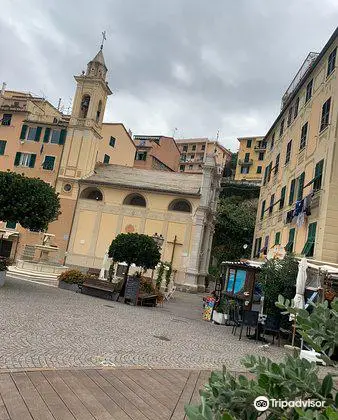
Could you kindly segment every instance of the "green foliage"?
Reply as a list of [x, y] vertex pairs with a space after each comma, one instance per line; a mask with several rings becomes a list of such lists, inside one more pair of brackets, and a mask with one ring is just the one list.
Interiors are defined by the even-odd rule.
[[8, 270], [8, 266], [12, 263], [11, 262], [8, 258], [0, 257], [0, 272], [2, 271], [6, 271]]
[[[242, 375], [236, 377], [224, 368], [223, 372], [213, 372], [208, 383], [201, 392], [201, 404], [197, 406], [186, 406], [186, 413], [189, 420], [234, 420], [239, 419], [254, 420], [260, 417], [272, 420], [328, 419], [333, 420], [338, 418], [338, 413], [337, 409], [338, 401], [337, 391], [334, 387], [334, 382], [331, 374], [327, 374], [324, 378], [320, 378], [318, 374], [319, 370], [315, 363], [311, 363], [305, 359], [288, 355], [281, 363], [276, 363], [265, 357], [248, 356], [241, 362], [255, 378], [250, 379]], [[295, 310], [289, 307], [290, 302], [280, 296], [278, 304], [280, 308], [297, 315], [297, 326], [301, 334], [317, 344], [317, 349], [323, 352], [324, 348], [329, 351], [338, 345], [337, 323], [338, 305], [337, 298], [330, 309], [327, 304], [313, 305], [313, 313], [305, 315], [306, 310]], [[253, 405], [254, 399], [259, 396], [265, 396], [271, 399], [287, 401], [306, 400], [317, 400], [325, 402], [324, 407], [319, 408], [315, 407], [302, 409], [290, 407], [284, 408], [270, 406], [264, 413], [256, 411]]]
[[152, 281], [143, 277], [142, 276], [140, 283], [140, 290], [142, 293], [151, 294], [156, 294], [155, 291], [155, 289], [152, 283]]
[[160, 289], [162, 283], [164, 271], [165, 269], [165, 267], [162, 261], [161, 263], [160, 261], [159, 266], [157, 272], [156, 285], [158, 290], [159, 289]]
[[58, 276], [58, 280], [61, 281], [71, 284], [82, 284], [84, 281], [86, 277], [81, 271], [77, 270], [68, 270], [62, 273]]
[[29, 178], [19, 174], [11, 172], [0, 172], [0, 220], [5, 221], [9, 221], [19, 223], [22, 227], [37, 231], [43, 231], [47, 229], [49, 223], [57, 219], [60, 212], [60, 204], [58, 195], [53, 187], [38, 178]]
[[327, 301], [317, 304], [310, 303], [314, 310], [310, 313], [304, 309], [293, 308], [292, 301], [286, 299], [282, 296], [279, 296], [276, 304], [280, 309], [284, 310], [288, 313], [294, 314], [296, 322], [296, 328], [308, 344], [316, 351], [321, 354], [326, 364], [333, 364], [329, 357], [332, 356], [338, 344], [338, 298], [335, 299], [331, 302], [330, 307]]
[[291, 300], [295, 294], [295, 287], [298, 270], [298, 261], [291, 255], [286, 255], [283, 260], [273, 259], [269, 260], [262, 265], [260, 274], [259, 275], [259, 281], [262, 285], [264, 297], [264, 313], [271, 315], [275, 315], [280, 314], [280, 310], [276, 307], [275, 303], [278, 299], [278, 295], [282, 295]]
[[[221, 199], [219, 203], [212, 251], [213, 256], [217, 258], [218, 262], [225, 260], [236, 260], [242, 258], [246, 258], [250, 256], [255, 224], [257, 208], [257, 199], [245, 200], [243, 197], [234, 196]], [[242, 248], [245, 244], [249, 245], [246, 249]]]
[[172, 264], [169, 262], [165, 262], [164, 265], [166, 266], [165, 277], [166, 282], [166, 286], [167, 288], [170, 282], [172, 271]]
[[109, 257], [118, 262], [126, 262], [129, 266], [134, 263], [135, 265], [144, 269], [151, 269], [155, 267], [160, 260], [160, 253], [157, 245], [153, 238], [144, 234], [132, 233], [128, 233], [126, 234], [119, 234], [112, 242], [109, 249]]

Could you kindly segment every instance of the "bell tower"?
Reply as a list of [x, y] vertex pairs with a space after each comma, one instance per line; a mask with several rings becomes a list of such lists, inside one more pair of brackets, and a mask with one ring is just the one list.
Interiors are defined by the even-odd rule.
[[[97, 159], [99, 143], [102, 139], [102, 123], [108, 95], [112, 93], [106, 81], [107, 70], [103, 54], [103, 42], [101, 48], [93, 59], [89, 61], [86, 72], [83, 71], [81, 75], [74, 76], [77, 85], [63, 150], [56, 186], [56, 190], [59, 194], [61, 206], [61, 214], [58, 219], [49, 225], [49, 232], [55, 234], [55, 240], [60, 250], [59, 257], [64, 261], [65, 252], [67, 248], [77, 200], [79, 193], [79, 180], [93, 173]], [[106, 38], [103, 32], [103, 41]]]
[[77, 83], [77, 86], [68, 128], [60, 170], [60, 177], [64, 178], [77, 179], [87, 176], [93, 172], [97, 157], [98, 143], [101, 139], [102, 123], [105, 108], [108, 95], [112, 93], [106, 81], [107, 68], [105, 64], [103, 53], [103, 44], [94, 58], [88, 63], [86, 72], [82, 72], [80, 76], [74, 76]]

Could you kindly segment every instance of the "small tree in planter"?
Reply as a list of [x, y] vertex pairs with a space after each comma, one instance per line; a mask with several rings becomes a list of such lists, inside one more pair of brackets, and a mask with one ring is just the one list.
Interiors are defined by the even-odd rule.
[[135, 266], [142, 267], [144, 270], [149, 269], [154, 269], [160, 260], [161, 255], [158, 246], [152, 237], [143, 234], [133, 233], [129, 233], [125, 234], [119, 234], [112, 242], [109, 249], [109, 257], [113, 259], [116, 262], [125, 262], [127, 265], [126, 271], [124, 277], [124, 283], [120, 295], [124, 297], [125, 288], [131, 263], [137, 265]]
[[8, 269], [8, 265], [9, 267], [10, 263], [9, 259], [0, 257], [0, 287], [2, 287], [3, 286], [5, 282], [6, 272]]

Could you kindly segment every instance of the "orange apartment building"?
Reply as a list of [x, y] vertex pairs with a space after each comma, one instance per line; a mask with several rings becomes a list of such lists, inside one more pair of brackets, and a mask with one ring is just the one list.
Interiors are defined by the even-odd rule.
[[180, 158], [180, 151], [175, 141], [172, 137], [160, 136], [134, 135], [134, 141], [136, 150], [134, 166], [138, 168], [148, 169], [152, 169], [177, 172], [178, 170]]
[[211, 154], [214, 155], [218, 167], [222, 172], [226, 165], [231, 159], [231, 152], [223, 146], [218, 141], [214, 141], [207, 138], [193, 138], [189, 139], [177, 139], [175, 140], [181, 153], [179, 171], [187, 173], [202, 173], [203, 169], [203, 163], [205, 162], [206, 156]]

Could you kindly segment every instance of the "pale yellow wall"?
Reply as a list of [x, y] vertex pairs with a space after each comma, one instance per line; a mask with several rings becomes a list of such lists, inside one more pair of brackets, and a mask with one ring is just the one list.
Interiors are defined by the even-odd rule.
[[[327, 57], [337, 44], [337, 39], [326, 53], [317, 67], [304, 83], [297, 95], [300, 99], [298, 115], [287, 128], [287, 119], [289, 107], [285, 109], [281, 119], [285, 117], [285, 131], [280, 139], [279, 132], [280, 120], [267, 138], [268, 145], [265, 160], [266, 167], [271, 161], [273, 166], [278, 153], [280, 153], [280, 163], [279, 172], [275, 177], [272, 172], [270, 182], [261, 187], [255, 233], [255, 238], [262, 237], [262, 244], [264, 244], [264, 237], [276, 231], [284, 231], [282, 245], [286, 245], [288, 237], [288, 231], [290, 227], [296, 228], [295, 250], [296, 254], [300, 254], [306, 241], [309, 222], [317, 222], [316, 240], [314, 258], [330, 262], [338, 262], [338, 180], [337, 129], [337, 102], [338, 98], [337, 61], [335, 70], [327, 79]], [[286, 212], [295, 207], [288, 204], [291, 179], [298, 178], [305, 170], [305, 185], [314, 177], [315, 165], [324, 158], [324, 171], [321, 190], [315, 193], [311, 214], [301, 228], [294, 224], [285, 224], [284, 220]], [[279, 200], [281, 188], [287, 185], [284, 209], [280, 210], [278, 204], [274, 207], [272, 215], [265, 214], [263, 221], [260, 220], [261, 203], [265, 198], [268, 208], [270, 201], [271, 194], [275, 193], [275, 201]], [[323, 132], [319, 133], [322, 105], [331, 96], [330, 124]], [[301, 129], [305, 122], [309, 123], [306, 148], [301, 151], [299, 149]], [[306, 86], [312, 77], [314, 81], [312, 98], [305, 104], [305, 98]], [[287, 143], [293, 139], [291, 158], [289, 164], [285, 165], [285, 159]], [[312, 185], [304, 189], [303, 198], [312, 192]], [[270, 151], [271, 138], [275, 131], [275, 147]], [[296, 182], [295, 201], [297, 193], [297, 184]]]
[[[110, 158], [109, 164], [115, 164], [132, 167], [134, 163], [136, 148], [129, 134], [126, 130], [123, 124], [117, 123], [104, 123], [102, 129], [102, 139], [99, 144], [98, 155], [98, 161], [103, 162], [104, 155], [107, 154]], [[114, 148], [109, 145], [110, 137], [112, 136], [116, 139]]]
[[[258, 182], [261, 180], [264, 173], [265, 165], [265, 155], [263, 160], [259, 160], [259, 152], [264, 152], [264, 149], [258, 149], [258, 142], [263, 140], [265, 138], [261, 136], [259, 137], [254, 137], [238, 138], [239, 144], [240, 142], [238, 153], [237, 163], [236, 167], [235, 180], [239, 180], [254, 181]], [[240, 161], [244, 161], [246, 153], [250, 153], [250, 160], [252, 160], [252, 164], [249, 166], [249, 174], [242, 174], [241, 171], [242, 165], [240, 165]], [[256, 172], [258, 166], [261, 166], [262, 170], [260, 174]], [[247, 140], [252, 140], [250, 149], [247, 146]]]
[[165, 239], [162, 249], [162, 261], [170, 261], [173, 247], [172, 243], [176, 234], [179, 245], [175, 248], [174, 268], [183, 273], [191, 247], [191, 241], [193, 216], [199, 203], [199, 198], [185, 197], [192, 204], [192, 213], [187, 213], [168, 211], [168, 205], [180, 196], [151, 192], [141, 192], [147, 203], [147, 208], [126, 205], [122, 204], [125, 197], [133, 191], [115, 188], [101, 187], [104, 198], [103, 203], [85, 199], [79, 199], [75, 216], [66, 264], [85, 267], [101, 267], [103, 255], [113, 239], [118, 234], [132, 231], [147, 234], [151, 236], [156, 233], [162, 234]]

